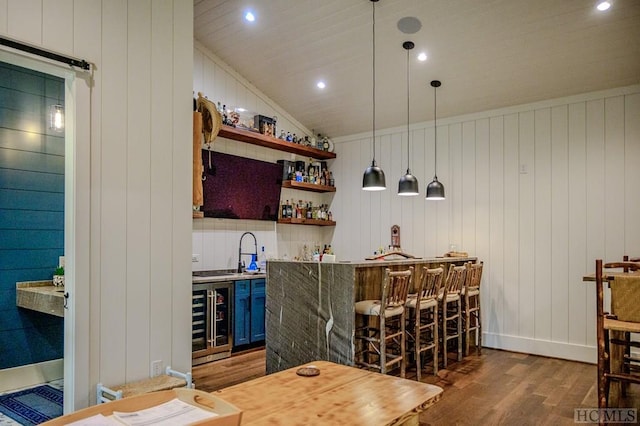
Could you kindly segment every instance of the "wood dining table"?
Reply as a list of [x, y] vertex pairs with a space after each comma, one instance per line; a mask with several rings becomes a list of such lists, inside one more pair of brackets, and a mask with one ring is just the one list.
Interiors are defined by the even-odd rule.
[[[418, 425], [419, 414], [438, 401], [443, 391], [437, 386], [369, 371], [325, 361], [316, 361], [299, 367], [295, 367], [217, 391], [213, 394], [232, 404], [242, 411], [242, 425]], [[319, 374], [310, 376], [299, 375], [298, 370], [302, 367], [305, 372], [310, 365], [314, 366]]]

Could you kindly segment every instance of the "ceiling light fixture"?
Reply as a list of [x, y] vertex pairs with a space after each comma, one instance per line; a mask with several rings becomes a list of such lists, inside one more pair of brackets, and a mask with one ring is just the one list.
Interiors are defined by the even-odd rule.
[[436, 121], [437, 113], [436, 115], [437, 100], [436, 96], [437, 88], [441, 86], [441, 82], [438, 80], [434, 80], [430, 83], [434, 90], [434, 178], [432, 182], [428, 184], [427, 188], [426, 197], [427, 200], [445, 200], [445, 190], [443, 184], [438, 181], [436, 168], [437, 166], [437, 132]]
[[420, 61], [426, 61], [427, 59], [427, 54], [423, 52], [422, 51], [419, 55], [418, 53], [417, 59]]
[[245, 15], [245, 20], [247, 20], [249, 22], [254, 22], [255, 20], [255, 16], [251, 11], [247, 11]]
[[597, 9], [600, 11], [605, 11], [609, 9], [611, 7], [611, 3], [607, 1], [602, 1], [597, 5]]
[[57, 103], [49, 106], [49, 129], [58, 132], [64, 132], [64, 107], [60, 101], [60, 91], [58, 88], [58, 98]]
[[326, 85], [323, 81], [319, 81], [317, 84], [317, 86], [319, 89], [323, 89], [327, 86]]
[[64, 108], [61, 104], [57, 104], [49, 106], [49, 124], [49, 128], [57, 132], [62, 132], [64, 129]]
[[386, 189], [386, 182], [383, 170], [377, 166], [375, 159], [375, 120], [376, 116], [375, 103], [375, 36], [375, 3], [379, 0], [370, 0], [372, 3], [372, 11], [373, 21], [372, 25], [373, 39], [372, 71], [373, 79], [373, 103], [372, 101], [373, 109], [373, 124], [372, 128], [373, 154], [372, 164], [364, 171], [362, 189], [369, 191], [378, 191]]
[[410, 121], [409, 106], [410, 108], [409, 71], [410, 67], [409, 62], [409, 51], [414, 48], [414, 43], [410, 41], [405, 41], [402, 46], [406, 50], [407, 54], [406, 65], [407, 63], [407, 77], [406, 81], [407, 87], [407, 170], [405, 175], [401, 177], [398, 186], [398, 195], [405, 196], [413, 196], [419, 194], [419, 186], [417, 178], [411, 174], [409, 165], [410, 161], [409, 149], [410, 147]]

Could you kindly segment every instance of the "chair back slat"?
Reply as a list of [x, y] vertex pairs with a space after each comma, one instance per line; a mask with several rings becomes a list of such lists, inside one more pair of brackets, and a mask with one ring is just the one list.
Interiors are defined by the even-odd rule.
[[636, 271], [640, 270], [640, 262], [621, 261], [623, 262], [611, 262], [607, 263], [602, 266], [603, 269], [623, 269], [623, 272]]
[[429, 269], [427, 266], [423, 267], [420, 287], [418, 292], [419, 298], [423, 300], [435, 298], [438, 296], [441, 286], [445, 268], [441, 267]]
[[483, 262], [474, 263], [470, 262], [465, 265], [467, 266], [465, 282], [465, 287], [468, 289], [479, 289], [481, 283], [483, 267]]
[[403, 271], [391, 271], [387, 268], [385, 271], [385, 280], [383, 288], [383, 296], [382, 298], [383, 308], [392, 308], [404, 305], [406, 302], [411, 283], [413, 272], [413, 267], [411, 267], [407, 270]]
[[467, 268], [464, 264], [459, 266], [451, 266], [448, 272], [445, 284], [445, 292], [449, 294], [458, 294], [461, 292], [466, 276], [466, 270]]

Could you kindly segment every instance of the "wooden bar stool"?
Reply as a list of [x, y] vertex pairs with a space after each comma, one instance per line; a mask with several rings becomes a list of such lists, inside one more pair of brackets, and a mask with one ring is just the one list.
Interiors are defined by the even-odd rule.
[[406, 365], [405, 342], [405, 305], [413, 274], [413, 266], [407, 270], [393, 272], [387, 268], [381, 283], [381, 298], [377, 300], [363, 300], [355, 303], [356, 321], [365, 324], [355, 329], [355, 338], [362, 341], [361, 351], [356, 357], [356, 365], [376, 370], [385, 375], [389, 367], [399, 363], [401, 371], [401, 377], [405, 378]]
[[421, 381], [422, 361], [421, 354], [431, 350], [433, 361], [433, 374], [437, 375], [438, 363], [438, 297], [444, 273], [444, 267], [431, 269], [423, 267], [417, 293], [408, 296], [406, 305], [407, 313], [407, 331], [408, 347], [412, 348], [416, 364], [417, 381]]
[[450, 266], [447, 275], [443, 291], [439, 294], [439, 316], [441, 340], [441, 344], [440, 348], [443, 353], [443, 367], [446, 368], [448, 360], [448, 345], [450, 340], [457, 339], [457, 360], [462, 361], [462, 308], [461, 291], [464, 284], [466, 273], [466, 265]]
[[465, 346], [464, 355], [469, 356], [470, 341], [471, 334], [473, 331], [477, 354], [480, 354], [482, 341], [481, 316], [480, 289], [483, 267], [483, 262], [474, 263], [468, 262], [467, 267], [465, 282], [462, 292], [463, 326]]

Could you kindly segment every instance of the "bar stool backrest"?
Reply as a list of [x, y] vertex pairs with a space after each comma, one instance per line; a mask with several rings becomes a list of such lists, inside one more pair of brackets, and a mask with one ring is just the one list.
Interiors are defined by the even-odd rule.
[[482, 275], [483, 267], [483, 262], [474, 263], [470, 262], [467, 265], [466, 277], [466, 281], [465, 286], [466, 284], [467, 289], [477, 289], [480, 287]]
[[391, 271], [388, 267], [385, 271], [385, 275], [383, 287], [383, 293], [381, 301], [383, 310], [402, 306], [406, 303], [408, 292], [411, 286], [411, 281], [413, 274], [413, 267], [411, 267], [407, 270], [403, 271]]
[[447, 294], [459, 294], [464, 284], [466, 276], [466, 265], [461, 265], [459, 266], [451, 266], [450, 265], [445, 284], [445, 290]]
[[424, 300], [435, 298], [438, 296], [442, 284], [442, 280], [444, 273], [444, 269], [441, 265], [441, 267], [429, 269], [429, 268], [425, 266], [422, 272], [420, 289], [419, 294], [419, 299]]

